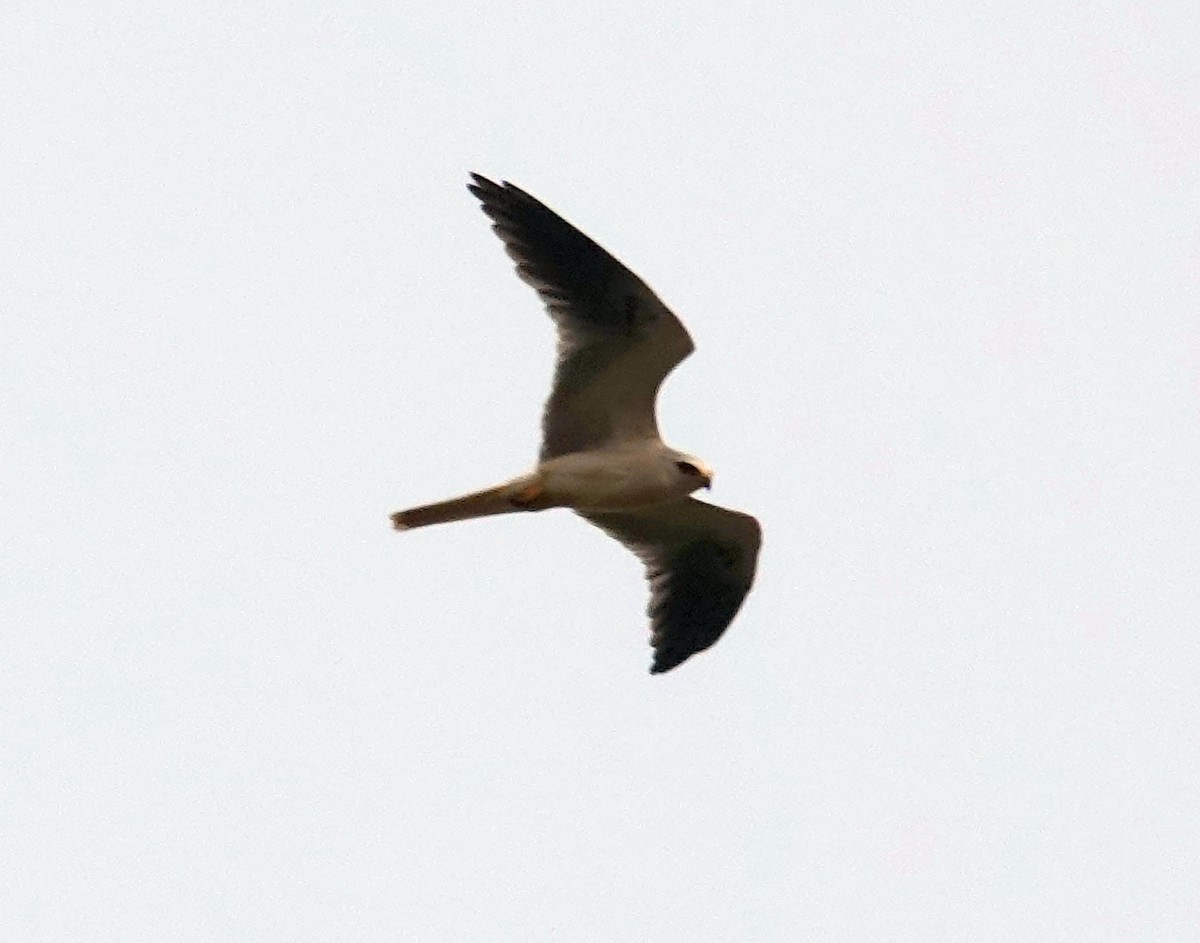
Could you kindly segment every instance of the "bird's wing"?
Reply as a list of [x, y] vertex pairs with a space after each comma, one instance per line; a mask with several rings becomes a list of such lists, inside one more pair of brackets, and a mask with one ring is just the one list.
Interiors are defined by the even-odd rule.
[[755, 517], [690, 498], [626, 512], [582, 514], [586, 518], [633, 551], [644, 563], [651, 593], [648, 610], [655, 653], [651, 673], [663, 673], [715, 643], [733, 619], [753, 583], [762, 531]]
[[538, 292], [558, 327], [558, 361], [552, 390], [544, 410], [541, 460], [622, 441], [659, 437], [654, 409], [657, 390], [668, 373], [694, 349], [685, 327], [638, 276], [580, 231], [535, 198], [508, 182], [500, 184], [474, 173], [470, 187], [516, 265], [518, 275]]

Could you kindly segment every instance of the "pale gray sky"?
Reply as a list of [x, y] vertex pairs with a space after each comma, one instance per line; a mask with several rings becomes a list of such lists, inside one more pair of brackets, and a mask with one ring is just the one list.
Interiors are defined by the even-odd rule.
[[[1200, 15], [1186, 3], [817, 5], [345, 3], [53, 4], [15, 2], [0, 11], [0, 438], [0, 621], [0, 938], [15, 941], [920, 941], [1160, 941], [1192, 939], [1200, 919], [1200, 719], [1200, 282]], [[699, 349], [666, 386], [660, 416], [668, 440], [718, 469], [714, 500], [759, 515], [766, 534], [757, 587], [723, 641], [671, 674], [651, 678], [638, 561], [565, 511], [392, 534], [389, 511], [500, 481], [532, 461], [552, 362], [552, 329], [464, 188], [468, 169], [518, 182], [564, 213], [645, 277], [689, 325]]]

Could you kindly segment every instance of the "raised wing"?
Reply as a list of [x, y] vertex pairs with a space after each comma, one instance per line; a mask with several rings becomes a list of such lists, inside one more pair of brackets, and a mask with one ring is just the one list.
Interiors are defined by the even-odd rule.
[[595, 242], [535, 198], [508, 182], [500, 184], [474, 173], [470, 187], [516, 264], [517, 274], [537, 291], [558, 327], [558, 361], [552, 390], [544, 410], [541, 460], [631, 439], [658, 438], [654, 404], [659, 386], [670, 371], [694, 349], [685, 327], [643, 281]]
[[753, 582], [761, 539], [761, 529], [755, 517], [690, 498], [627, 512], [582, 515], [633, 551], [644, 562], [651, 593], [648, 609], [655, 657], [650, 673], [663, 673], [716, 642], [734, 618]]

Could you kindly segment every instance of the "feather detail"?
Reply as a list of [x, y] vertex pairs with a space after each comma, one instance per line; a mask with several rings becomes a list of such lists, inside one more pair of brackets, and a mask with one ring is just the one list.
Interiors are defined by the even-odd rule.
[[520, 490], [510, 482], [503, 485], [472, 493], [449, 500], [399, 511], [391, 515], [393, 526], [398, 532], [431, 525], [491, 516], [530, 509], [520, 501]]

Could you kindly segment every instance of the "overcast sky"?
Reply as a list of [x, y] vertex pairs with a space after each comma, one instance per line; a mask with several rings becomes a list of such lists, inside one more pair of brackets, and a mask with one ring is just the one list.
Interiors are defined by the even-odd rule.
[[[11, 941], [836, 941], [1160, 941], [1192, 939], [1200, 922], [1200, 538], [1200, 54], [1200, 13], [1178, 3], [908, 5], [631, 3], [51, 4], [15, 1], [0, 9], [0, 934]], [[718, 470], [712, 500], [758, 515], [766, 534], [756, 588], [720, 644], [667, 675], [652, 678], [639, 562], [564, 510], [393, 534], [389, 512], [498, 482], [532, 463], [552, 364], [552, 327], [464, 188], [469, 169], [520, 183], [639, 271], [691, 329], [698, 351], [667, 383], [659, 410], [665, 437]]]

